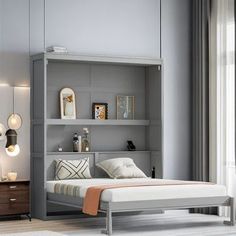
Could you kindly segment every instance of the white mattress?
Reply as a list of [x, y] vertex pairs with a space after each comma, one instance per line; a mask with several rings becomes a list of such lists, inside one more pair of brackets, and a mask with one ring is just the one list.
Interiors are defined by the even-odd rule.
[[[180, 185], [158, 186], [132, 187], [123, 188], [111, 189], [104, 190], [101, 196], [102, 201], [118, 202], [129, 201], [154, 200], [166, 199], [187, 198], [209, 197], [220, 196], [226, 196], [226, 190], [225, 186], [221, 185], [192, 184], [194, 185]], [[146, 181], [150, 182], [153, 180], [149, 178], [135, 179], [113, 179], [105, 178], [107, 179], [98, 178], [96, 179], [83, 179], [69, 180], [51, 181], [47, 181], [47, 192], [54, 193], [54, 185], [57, 183], [62, 183], [79, 186], [80, 190], [79, 194], [81, 198], [84, 198], [88, 187], [96, 185], [105, 184], [132, 182], [142, 182]]]

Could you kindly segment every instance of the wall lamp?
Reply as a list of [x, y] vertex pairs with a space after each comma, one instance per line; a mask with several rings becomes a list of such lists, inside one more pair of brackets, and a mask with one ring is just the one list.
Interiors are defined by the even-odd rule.
[[20, 148], [18, 144], [17, 143], [17, 133], [15, 130], [19, 129], [22, 125], [22, 119], [20, 115], [16, 113], [15, 112], [15, 87], [13, 87], [13, 112], [8, 118], [8, 126], [9, 128], [6, 133], [7, 140], [6, 147], [5, 145], [7, 155], [13, 157], [17, 156], [20, 152]]
[[9, 155], [9, 156], [13, 157], [17, 156], [20, 152], [20, 148], [18, 144], [17, 143], [17, 132], [13, 129], [8, 129], [6, 133], [7, 140], [6, 147], [5, 145], [7, 155]]
[[8, 128], [7, 132], [3, 124], [0, 123], [0, 141], [5, 139], [5, 135], [7, 139], [7, 140], [5, 148], [7, 155], [13, 157], [17, 156], [20, 152], [20, 148], [18, 144], [17, 143], [17, 134], [16, 130], [20, 128], [22, 125], [22, 119], [20, 115], [16, 113], [15, 112], [15, 87], [13, 87], [13, 111], [11, 115], [9, 116], [7, 121], [9, 129]]

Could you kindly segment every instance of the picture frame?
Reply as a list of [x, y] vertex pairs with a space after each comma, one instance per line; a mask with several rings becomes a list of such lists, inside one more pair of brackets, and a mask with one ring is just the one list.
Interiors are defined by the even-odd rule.
[[125, 119], [129, 120], [133, 120], [134, 118], [134, 114], [135, 98], [134, 96], [118, 95], [117, 98], [117, 119], [120, 120], [125, 120]]
[[76, 119], [76, 104], [75, 95], [74, 91], [70, 88], [62, 88], [60, 92], [60, 107], [61, 119]]
[[93, 103], [92, 106], [92, 118], [98, 120], [104, 120], [108, 119], [108, 103]]

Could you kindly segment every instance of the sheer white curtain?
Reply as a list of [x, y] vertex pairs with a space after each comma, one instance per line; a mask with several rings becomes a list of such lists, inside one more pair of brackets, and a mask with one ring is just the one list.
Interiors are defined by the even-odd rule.
[[[210, 111], [210, 179], [214, 182], [226, 185], [227, 187], [228, 194], [236, 197], [236, 186], [235, 157], [235, 30], [234, 7], [234, 0], [214, 0], [212, 6], [210, 42]], [[228, 214], [222, 208], [220, 212], [222, 214]]]

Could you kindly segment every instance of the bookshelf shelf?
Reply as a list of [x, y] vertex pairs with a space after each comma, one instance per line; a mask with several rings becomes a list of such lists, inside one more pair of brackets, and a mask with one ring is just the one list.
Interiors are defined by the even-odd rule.
[[96, 154], [94, 153], [101, 154], [127, 154], [144, 153], [149, 153], [152, 151], [146, 150], [141, 150], [131, 151], [127, 151], [123, 150], [125, 151], [99, 151], [83, 152], [47, 152], [47, 154], [48, 156], [53, 155], [63, 155], [61, 156], [68, 155], [72, 155], [89, 154]]
[[150, 124], [149, 120], [111, 120], [113, 119], [107, 120], [84, 119], [66, 120], [60, 119], [47, 119], [46, 124], [49, 125], [78, 125], [97, 126], [101, 125], [106, 126], [147, 126]]

